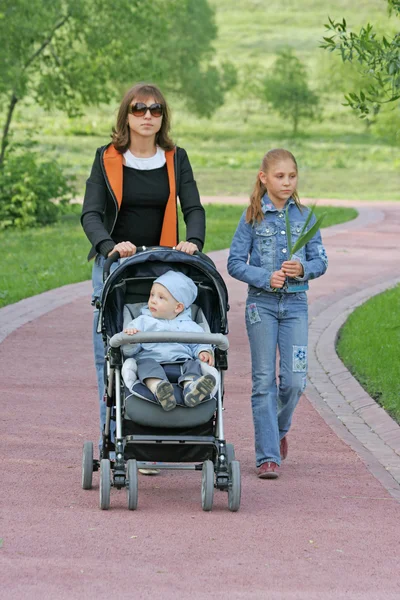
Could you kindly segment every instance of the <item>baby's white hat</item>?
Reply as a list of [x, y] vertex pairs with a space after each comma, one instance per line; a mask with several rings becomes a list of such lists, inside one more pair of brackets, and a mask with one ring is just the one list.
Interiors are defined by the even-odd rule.
[[178, 302], [182, 302], [186, 310], [192, 303], [193, 303], [197, 296], [197, 287], [191, 279], [182, 273], [171, 270], [158, 277], [153, 283], [158, 283], [164, 286]]

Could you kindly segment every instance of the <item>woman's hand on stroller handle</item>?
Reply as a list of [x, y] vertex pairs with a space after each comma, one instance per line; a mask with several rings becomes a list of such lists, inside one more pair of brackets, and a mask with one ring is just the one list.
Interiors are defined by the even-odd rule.
[[193, 255], [194, 253], [199, 251], [197, 245], [191, 242], [186, 241], [182, 241], [178, 243], [178, 245], [174, 248], [177, 250], [188, 254]]
[[137, 247], [130, 242], [120, 242], [114, 246], [114, 247], [109, 253], [104, 263], [103, 270], [103, 282], [107, 279], [110, 273], [110, 269], [112, 264], [121, 258], [126, 258], [133, 255], [137, 252]]
[[120, 258], [125, 258], [131, 256], [135, 254], [137, 250], [137, 247], [132, 243], [128, 241], [124, 242], [120, 242], [115, 245], [113, 249], [109, 252], [108, 257], [112, 257], [111, 256], [113, 253], [118, 252]]
[[[150, 248], [144, 246], [138, 247], [130, 242], [121, 242], [116, 244], [109, 254], [105, 261], [103, 268], [103, 282], [108, 278], [112, 264], [122, 258], [127, 258], [141, 252], [149, 250]], [[192, 255], [202, 254], [198, 249], [197, 245], [191, 242], [185, 242], [181, 241], [177, 246], [170, 249], [172, 250], [186, 253]], [[156, 250], [162, 249], [166, 249], [167, 247], [156, 246], [152, 248]], [[207, 256], [203, 255], [209, 260]]]

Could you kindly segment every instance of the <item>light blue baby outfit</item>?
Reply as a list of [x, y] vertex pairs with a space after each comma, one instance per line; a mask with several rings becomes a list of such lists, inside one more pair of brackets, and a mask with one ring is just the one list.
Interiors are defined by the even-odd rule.
[[[133, 357], [142, 359], [147, 358], [151, 358], [158, 362], [174, 362], [178, 360], [194, 359], [198, 358], [200, 352], [205, 351], [213, 353], [211, 345], [177, 343], [173, 343], [155, 343], [135, 344], [123, 345], [124, 353], [125, 357]], [[185, 310], [173, 319], [157, 319], [152, 316], [147, 306], [141, 309], [141, 315], [130, 322], [125, 328], [129, 329], [134, 328], [141, 332], [163, 332], [167, 331], [174, 332], [196, 332], [205, 333], [201, 326], [192, 320], [190, 308]]]

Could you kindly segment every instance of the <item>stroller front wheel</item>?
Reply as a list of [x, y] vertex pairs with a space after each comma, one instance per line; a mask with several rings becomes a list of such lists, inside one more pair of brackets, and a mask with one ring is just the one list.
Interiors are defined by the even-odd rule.
[[108, 510], [110, 505], [111, 474], [111, 468], [109, 459], [102, 459], [100, 463], [100, 508], [103, 510]]
[[228, 507], [230, 511], [235, 512], [239, 510], [241, 498], [241, 483], [240, 464], [238, 460], [233, 460], [229, 465], [229, 476], [228, 499]]
[[87, 490], [92, 488], [93, 468], [93, 443], [88, 441], [83, 444], [82, 463], [82, 488]]
[[212, 510], [214, 491], [214, 465], [211, 460], [207, 460], [203, 463], [202, 470], [202, 478], [201, 495], [202, 507], [203, 511], [210, 511]]
[[138, 502], [138, 475], [137, 462], [134, 458], [127, 461], [127, 484], [128, 506], [128, 510], [136, 510]]

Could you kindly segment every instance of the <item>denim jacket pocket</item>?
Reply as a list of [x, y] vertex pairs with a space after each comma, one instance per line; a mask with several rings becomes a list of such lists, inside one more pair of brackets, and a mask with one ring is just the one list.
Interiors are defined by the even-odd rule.
[[271, 273], [274, 269], [277, 241], [277, 229], [274, 224], [262, 222], [256, 226], [255, 231], [260, 257], [261, 266]]
[[[302, 222], [295, 222], [291, 224], [291, 236], [292, 246], [295, 246], [294, 245], [298, 239], [302, 230], [303, 224]], [[305, 257], [305, 246], [302, 247], [302, 248], [297, 251], [296, 252], [296, 257], [293, 257], [292, 260], [299, 259], [300, 259], [301, 262]]]

